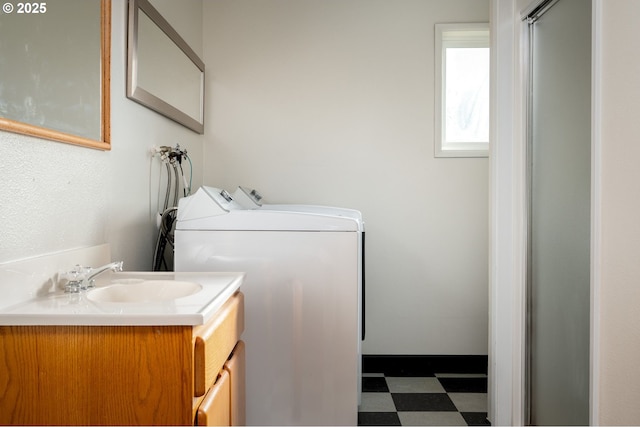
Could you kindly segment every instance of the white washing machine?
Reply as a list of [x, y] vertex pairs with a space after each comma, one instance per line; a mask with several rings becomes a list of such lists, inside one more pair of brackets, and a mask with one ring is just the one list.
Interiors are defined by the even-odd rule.
[[194, 195], [180, 200], [175, 233], [175, 271], [242, 271], [247, 273], [241, 289], [245, 294], [245, 331], [243, 336], [246, 346], [247, 425], [356, 425], [359, 388], [361, 321], [360, 307], [362, 221], [351, 217], [300, 211], [268, 209], [246, 209], [226, 192], [210, 187], [202, 187]]

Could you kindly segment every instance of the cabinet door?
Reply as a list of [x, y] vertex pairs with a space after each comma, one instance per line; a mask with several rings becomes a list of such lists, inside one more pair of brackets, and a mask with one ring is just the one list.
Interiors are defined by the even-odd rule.
[[227, 426], [231, 425], [231, 402], [230, 381], [228, 371], [222, 370], [217, 380], [207, 393], [198, 409], [196, 416], [196, 425], [201, 426]]
[[245, 384], [245, 346], [243, 341], [239, 341], [233, 351], [231, 356], [224, 365], [224, 370], [228, 372], [230, 380], [231, 407], [230, 412], [232, 426], [242, 426], [246, 425]]
[[226, 302], [211, 320], [205, 324], [194, 327], [194, 396], [199, 397], [204, 395], [215, 380], [239, 339], [244, 329], [244, 300], [242, 292], [238, 292]]

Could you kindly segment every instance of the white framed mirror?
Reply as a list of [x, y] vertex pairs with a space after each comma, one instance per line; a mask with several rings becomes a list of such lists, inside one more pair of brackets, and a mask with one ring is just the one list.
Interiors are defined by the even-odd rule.
[[200, 134], [204, 133], [204, 80], [205, 64], [185, 41], [156, 9], [146, 0], [129, 0], [127, 97], [167, 117]]

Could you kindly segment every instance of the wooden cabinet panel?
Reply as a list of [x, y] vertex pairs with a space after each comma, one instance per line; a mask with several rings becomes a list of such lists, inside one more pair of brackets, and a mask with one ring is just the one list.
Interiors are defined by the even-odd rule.
[[244, 298], [242, 293], [238, 293], [227, 301], [212, 320], [206, 324], [194, 328], [195, 341], [194, 346], [194, 361], [195, 367], [194, 390], [194, 397], [202, 396], [216, 379], [219, 373], [239, 339], [244, 329]]
[[222, 370], [215, 383], [208, 391], [197, 412], [196, 421], [195, 425], [202, 426], [227, 426], [231, 425], [231, 398], [229, 374], [226, 370]]
[[228, 372], [230, 380], [231, 406], [230, 415], [230, 425], [235, 426], [242, 426], [246, 425], [246, 395], [245, 386], [246, 382], [245, 377], [245, 345], [243, 341], [239, 341], [233, 351], [231, 356], [224, 365], [224, 370]]
[[191, 423], [192, 355], [190, 348], [192, 340], [192, 327], [176, 326], [99, 326], [1, 326], [0, 331], [0, 424], [98, 425], [133, 424], [177, 425]]

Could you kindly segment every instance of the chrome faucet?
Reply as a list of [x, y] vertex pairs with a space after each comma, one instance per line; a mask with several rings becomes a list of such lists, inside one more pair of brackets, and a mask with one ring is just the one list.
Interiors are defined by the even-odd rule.
[[119, 261], [117, 262], [113, 262], [98, 268], [84, 267], [80, 265], [76, 265], [74, 270], [67, 273], [69, 280], [64, 287], [65, 293], [77, 293], [95, 286], [95, 278], [101, 274], [109, 270], [116, 272], [123, 270], [123, 261]]

